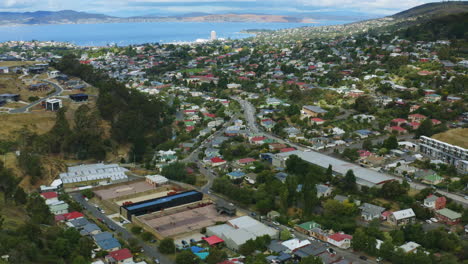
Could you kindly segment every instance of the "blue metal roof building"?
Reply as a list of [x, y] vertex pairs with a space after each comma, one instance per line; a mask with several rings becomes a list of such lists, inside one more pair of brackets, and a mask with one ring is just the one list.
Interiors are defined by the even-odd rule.
[[120, 210], [121, 215], [125, 216], [130, 221], [133, 215], [137, 216], [155, 212], [160, 211], [164, 209], [182, 205], [199, 201], [203, 199], [203, 194], [197, 191], [193, 190], [173, 195], [152, 199], [132, 204], [125, 205], [121, 206]]

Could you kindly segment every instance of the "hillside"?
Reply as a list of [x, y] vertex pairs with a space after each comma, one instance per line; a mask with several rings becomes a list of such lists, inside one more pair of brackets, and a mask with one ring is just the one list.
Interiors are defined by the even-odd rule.
[[403, 11], [391, 16], [392, 18], [399, 19], [405, 19], [418, 17], [423, 16], [443, 16], [451, 14], [456, 14], [468, 12], [468, 2], [464, 1], [465, 2], [457, 1], [450, 1], [448, 2], [443, 2], [429, 3], [425, 4]]
[[442, 133], [437, 134], [432, 136], [432, 138], [454, 145], [462, 147], [468, 149], [468, 139], [466, 136], [468, 133], [468, 128], [458, 128], [456, 129], [452, 129]]
[[51, 24], [80, 24], [103, 23], [122, 23], [145, 22], [250, 22], [273, 23], [310, 23], [313, 21], [308, 17], [300, 17], [280, 15], [250, 14], [218, 14], [192, 13], [183, 15], [166, 17], [154, 15], [127, 17], [117, 17], [100, 14], [94, 14], [83, 12], [79, 12], [71, 10], [64, 10], [55, 12], [47, 11], [25, 12], [26, 13], [12, 12], [0, 12], [0, 25], [4, 26], [13, 25], [28, 25]]

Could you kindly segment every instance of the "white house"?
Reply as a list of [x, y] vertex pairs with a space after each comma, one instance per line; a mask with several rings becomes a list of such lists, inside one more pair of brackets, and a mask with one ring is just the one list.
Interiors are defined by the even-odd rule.
[[347, 249], [351, 246], [351, 243], [352, 237], [353, 236], [342, 233], [335, 233], [335, 234], [328, 236], [327, 241], [329, 243], [340, 248]]

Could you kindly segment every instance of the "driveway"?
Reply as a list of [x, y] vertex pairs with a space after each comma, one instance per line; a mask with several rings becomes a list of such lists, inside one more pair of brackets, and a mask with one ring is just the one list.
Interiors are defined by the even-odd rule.
[[9, 113], [13, 114], [18, 113], [24, 113], [29, 111], [29, 109], [35, 106], [52, 97], [60, 95], [62, 93], [64, 89], [59, 85], [53, 82], [45, 80], [40, 80], [43, 82], [45, 82], [51, 85], [55, 88], [55, 92], [30, 104], [26, 106], [19, 108], [10, 110]]
[[156, 258], [159, 259], [160, 263], [169, 264], [173, 264], [174, 262], [158, 251], [156, 247], [152, 245], [149, 245], [142, 240], [138, 237], [134, 235], [130, 232], [117, 224], [106, 215], [97, 210], [94, 206], [89, 204], [83, 197], [80, 193], [70, 193], [71, 197], [80, 204], [89, 212], [96, 218], [100, 218], [109, 226], [113, 228], [116, 232], [120, 233], [123, 239], [128, 241], [131, 237], [138, 241], [138, 245], [143, 248], [145, 254], [153, 260]]

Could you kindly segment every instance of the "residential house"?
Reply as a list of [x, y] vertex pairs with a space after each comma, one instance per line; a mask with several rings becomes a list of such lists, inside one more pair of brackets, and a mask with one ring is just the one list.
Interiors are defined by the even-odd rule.
[[323, 245], [323, 244], [316, 241], [311, 241], [311, 244], [308, 245], [299, 249], [294, 252], [295, 257], [302, 259], [311, 256], [317, 256], [323, 253], [327, 250], [327, 247]]
[[239, 159], [236, 163], [240, 166], [244, 166], [252, 163], [256, 161], [255, 159], [251, 158], [242, 158], [244, 159]]
[[441, 96], [437, 94], [429, 94], [425, 96], [423, 101], [425, 102], [423, 103], [435, 103], [440, 101], [441, 100]]
[[66, 202], [62, 201], [59, 201], [52, 203], [48, 205], [49, 207], [49, 209], [52, 214], [57, 215], [68, 213], [68, 210], [69, 206]]
[[227, 176], [231, 179], [240, 179], [244, 177], [245, 175], [245, 173], [240, 171], [233, 171], [227, 174]]
[[417, 250], [421, 245], [412, 241], [410, 241], [400, 246], [399, 248], [403, 250], [406, 254], [411, 253], [415, 253]]
[[436, 185], [442, 182], [443, 182], [444, 178], [440, 176], [435, 173], [433, 174], [424, 176], [422, 179], [422, 182], [428, 184], [432, 185]]
[[309, 236], [311, 236], [310, 231], [315, 228], [321, 228], [320, 224], [317, 223], [313, 221], [309, 221], [298, 225], [295, 225], [294, 229], [300, 232]]
[[208, 163], [213, 167], [216, 167], [224, 165], [228, 162], [224, 160], [219, 157], [213, 157], [215, 158], [211, 158]]
[[395, 226], [402, 226], [408, 224], [414, 223], [415, 221], [415, 215], [414, 211], [410, 208], [408, 209], [401, 210], [399, 211], [393, 212], [388, 216], [387, 221], [391, 224]]
[[57, 203], [59, 200], [58, 201], [58, 196], [57, 192], [46, 192], [39, 194], [45, 199], [45, 203], [48, 205], [53, 203]]
[[253, 173], [249, 173], [245, 175], [245, 180], [250, 184], [254, 184], [256, 183], [257, 175], [258, 174]]
[[89, 224], [84, 225], [81, 230], [80, 233], [82, 235], [95, 235], [99, 233], [101, 233], [101, 229], [96, 224], [92, 223], [87, 223]]
[[319, 117], [324, 115], [329, 112], [325, 110], [318, 106], [304, 105], [301, 111], [302, 116], [308, 118]]
[[282, 215], [278, 212], [273, 210], [267, 213], [267, 218], [271, 220], [275, 220], [277, 218], [281, 216]]
[[361, 216], [364, 220], [368, 221], [372, 221], [374, 219], [379, 219], [381, 218], [381, 214], [386, 210], [384, 209], [386, 208], [375, 205], [367, 203], [363, 203], [359, 208], [363, 211], [361, 211]]
[[105, 258], [107, 263], [112, 264], [129, 264], [134, 263], [133, 258], [133, 256], [129, 249], [125, 248], [122, 249], [113, 251], [108, 254]]
[[460, 223], [462, 215], [459, 213], [454, 211], [447, 208], [442, 208], [444, 209], [437, 210], [435, 213], [436, 218], [441, 222], [442, 222], [449, 225], [455, 225], [459, 223]]
[[100, 249], [107, 251], [114, 251], [120, 249], [121, 246], [117, 239], [114, 238], [111, 233], [107, 232], [103, 232], [97, 234], [93, 236], [93, 239]]
[[334, 189], [330, 186], [322, 184], [316, 184], [317, 197], [319, 198], [323, 197], [327, 197], [331, 195], [333, 190]]
[[295, 238], [282, 242], [282, 245], [287, 248], [287, 252], [293, 252], [296, 250], [311, 244], [312, 243], [308, 240], [300, 240], [296, 238]]
[[342, 233], [335, 233], [335, 234], [328, 236], [327, 242], [333, 245], [343, 249], [347, 249], [352, 246], [351, 245], [352, 236]]
[[445, 208], [447, 199], [443, 196], [440, 196], [440, 197], [430, 194], [426, 199], [425, 198], [423, 203], [425, 207], [435, 210], [439, 210]]
[[314, 227], [316, 228], [313, 228], [309, 231], [310, 235], [310, 236], [322, 241], [328, 241], [328, 236], [329, 234], [325, 231], [318, 227]]
[[395, 168], [395, 173], [397, 173], [399, 175], [411, 175], [415, 173], [417, 169], [416, 167], [408, 165], [405, 164]]

